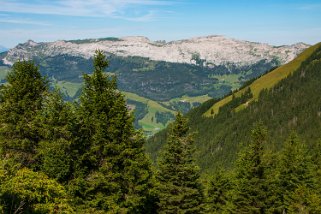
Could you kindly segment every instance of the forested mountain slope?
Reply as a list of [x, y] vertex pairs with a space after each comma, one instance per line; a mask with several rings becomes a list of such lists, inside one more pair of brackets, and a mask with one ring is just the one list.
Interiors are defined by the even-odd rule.
[[[255, 102], [247, 102], [253, 98], [252, 85], [239, 96], [232, 95], [231, 101], [220, 107], [217, 115], [212, 111], [213, 117], [204, 117], [204, 113], [208, 111], [217, 101], [211, 99], [186, 115], [189, 118], [190, 130], [195, 133], [197, 149], [197, 159], [202, 169], [208, 172], [213, 171], [220, 165], [227, 167], [231, 166], [236, 157], [236, 155], [249, 141], [249, 132], [255, 123], [260, 121], [268, 128], [271, 144], [267, 145], [273, 150], [278, 150], [291, 131], [295, 131], [304, 139], [306, 144], [311, 145], [318, 139], [321, 138], [321, 42], [313, 47], [314, 51], [306, 56], [306, 58], [297, 69], [288, 72], [290, 76], [282, 80], [273, 87], [261, 91]], [[166, 131], [163, 131], [150, 139], [147, 145], [147, 149], [154, 159], [166, 136]], [[242, 110], [236, 111], [234, 109], [243, 104], [247, 104]], [[264, 76], [257, 80], [266, 78]]]

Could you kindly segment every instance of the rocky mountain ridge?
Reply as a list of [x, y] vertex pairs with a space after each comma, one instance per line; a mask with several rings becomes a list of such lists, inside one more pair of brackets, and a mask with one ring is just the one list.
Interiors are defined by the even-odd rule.
[[183, 40], [179, 40], [170, 42], [158, 41], [152, 41], [145, 37], [137, 36], [131, 37], [95, 39], [77, 40], [66, 41], [62, 40], [53, 42], [43, 43], [45, 42], [38, 43], [30, 40], [23, 44], [19, 44], [14, 48], [9, 50], [7, 55], [3, 60], [4, 64], [12, 65], [16, 60], [27, 59], [31, 59], [36, 56], [53, 56], [65, 54], [82, 57], [88, 59], [93, 56], [95, 50], [100, 49], [108, 53], [114, 54], [118, 56], [137, 56], [147, 58], [151, 60], [179, 63], [198, 64], [211, 67], [212, 66], [233, 64], [241, 66], [253, 64], [261, 60], [265, 60], [269, 61], [276, 59], [282, 64], [289, 62], [310, 45], [299, 43], [291, 45], [277, 46], [272, 46], [268, 44], [245, 41], [233, 39], [222, 36], [213, 36], [199, 37]]

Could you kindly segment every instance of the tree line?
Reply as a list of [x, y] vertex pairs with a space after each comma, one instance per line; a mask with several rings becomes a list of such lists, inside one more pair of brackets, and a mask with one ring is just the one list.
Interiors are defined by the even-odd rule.
[[[132, 113], [127, 109], [124, 97], [117, 88], [115, 77], [104, 73], [108, 63], [105, 56], [101, 51], [97, 51], [94, 58], [94, 72], [90, 75], [84, 74], [84, 87], [78, 102], [73, 103], [64, 101], [59, 89], [50, 89], [48, 80], [40, 75], [38, 68], [33, 62], [27, 61], [18, 62], [13, 65], [12, 70], [7, 77], [7, 83], [1, 86], [0, 97], [0, 212], [7, 213], [150, 213], [161, 212], [166, 209], [168, 199], [160, 194], [161, 189], [167, 187], [168, 178], [160, 178], [166, 174], [154, 172], [143, 147], [145, 140], [141, 131], [134, 130]], [[192, 204], [194, 200], [191, 196], [185, 203], [192, 203], [183, 209], [191, 209], [199, 201]], [[191, 178], [189, 182], [197, 182], [198, 176]], [[177, 203], [184, 199], [178, 198]], [[190, 185], [184, 183], [180, 186]]]
[[15, 63], [7, 78], [7, 83], [1, 86], [0, 93], [0, 212], [7, 213], [226, 213], [321, 213], [321, 173], [320, 166], [321, 142], [312, 149], [307, 148], [295, 133], [291, 134], [281, 150], [274, 154], [268, 147], [269, 140], [266, 127], [259, 123], [251, 131], [251, 141], [247, 147], [239, 153], [235, 166], [230, 170], [222, 169], [208, 176], [203, 176], [195, 158], [195, 140], [186, 118], [179, 113], [169, 128], [167, 140], [158, 158], [157, 166], [153, 166], [144, 149], [145, 139], [141, 131], [134, 129], [132, 113], [127, 109], [124, 97], [117, 88], [116, 78], [103, 72], [109, 66], [105, 56], [101, 51], [97, 51], [94, 57], [94, 73], [84, 75], [84, 87], [79, 101], [73, 103], [64, 101], [59, 89], [50, 89], [48, 80], [40, 75], [38, 68], [33, 62], [23, 61]]
[[[204, 117], [204, 113], [219, 100], [210, 100], [195, 108], [186, 114], [189, 119], [189, 127], [195, 134], [196, 147], [197, 147], [196, 159], [203, 172], [211, 174], [215, 173], [221, 166], [225, 168], [233, 168], [233, 164], [236, 160], [237, 154], [241, 151], [243, 147], [248, 145], [251, 139], [249, 132], [257, 121], [261, 121], [268, 128], [270, 141], [267, 145], [268, 149], [274, 152], [278, 152], [282, 148], [284, 143], [294, 129], [309, 149], [321, 138], [321, 98], [320, 94], [321, 88], [321, 50], [320, 43], [315, 46], [315, 51], [309, 55], [299, 68], [286, 78], [278, 83], [272, 88], [261, 91], [258, 98], [248, 103], [247, 107], [237, 111], [234, 109], [252, 97], [251, 93], [246, 93], [240, 97], [236, 97], [230, 102], [220, 108], [219, 113], [210, 117]], [[166, 130], [155, 135], [149, 139], [146, 145], [147, 152], [151, 154], [155, 161], [159, 150], [165, 142], [166, 136]]]

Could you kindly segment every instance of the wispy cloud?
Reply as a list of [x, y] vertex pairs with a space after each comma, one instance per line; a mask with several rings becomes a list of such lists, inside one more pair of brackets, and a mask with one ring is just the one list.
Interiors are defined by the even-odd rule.
[[33, 28], [22, 29], [17, 26], [11, 29], [0, 29], [0, 44], [1, 44], [7, 47], [13, 47], [19, 43], [22, 43], [30, 39], [31, 39], [37, 42], [47, 42], [59, 40], [85, 39], [92, 38], [103, 38], [111, 35], [113, 36], [120, 37], [127, 34], [126, 32], [129, 30], [135, 32], [139, 31], [136, 26], [130, 27], [124, 27], [94, 28], [86, 29], [79, 27], [71, 28], [67, 28], [63, 30], [59, 30], [56, 25], [51, 28], [41, 28], [31, 29]]
[[[4, 0], [0, 0], [0, 11], [5, 12], [9, 12], [31, 14], [39, 14], [54, 15], [71, 16], [94, 17], [107, 17], [132, 21], [147, 21], [155, 18], [157, 9], [163, 6], [168, 6], [174, 4], [174, 1], [162, 0], [80, 0], [61, 0], [53, 1], [49, 0], [39, 1], [28, 1], [18, 0], [14, 1]], [[130, 11], [134, 11], [138, 13], [126, 13]]]
[[0, 23], [14, 24], [25, 25], [29, 25], [46, 26], [51, 26], [50, 24], [42, 22], [35, 21], [31, 20], [21, 19], [3, 18], [0, 17]]

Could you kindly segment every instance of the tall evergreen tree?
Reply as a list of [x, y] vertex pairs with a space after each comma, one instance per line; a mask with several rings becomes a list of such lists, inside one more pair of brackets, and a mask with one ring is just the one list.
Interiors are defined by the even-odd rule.
[[314, 165], [314, 172], [313, 174], [316, 181], [317, 188], [316, 186], [316, 188], [319, 194], [321, 195], [321, 139], [314, 144], [311, 150], [313, 163]]
[[224, 169], [219, 169], [214, 173], [213, 178], [209, 181], [209, 185], [207, 195], [207, 199], [209, 207], [209, 212], [212, 213], [231, 213], [231, 201], [232, 191], [234, 187], [233, 182], [233, 177], [232, 173], [222, 170]]
[[2, 154], [8, 157], [12, 157], [21, 163], [29, 166], [34, 160], [34, 155], [40, 139], [36, 123], [36, 118], [37, 112], [41, 110], [42, 106], [43, 95], [47, 90], [47, 82], [41, 75], [33, 62], [21, 61], [23, 62], [17, 62], [13, 65], [12, 70], [8, 75], [7, 78], [8, 83], [1, 88], [0, 95], [0, 143]]
[[75, 152], [74, 137], [76, 134], [75, 126], [76, 120], [73, 106], [69, 103], [65, 103], [59, 90], [57, 89], [45, 96], [43, 103], [43, 107], [38, 116], [39, 132], [42, 137], [37, 150], [37, 155], [40, 162], [40, 169], [52, 178], [55, 178], [61, 182], [66, 182], [72, 173], [73, 165], [72, 159], [76, 159], [77, 152]]
[[242, 153], [241, 153], [237, 162], [235, 186], [235, 194], [233, 199], [233, 203], [234, 207], [236, 213], [265, 213], [267, 198], [267, 194], [266, 171], [265, 173], [266, 167], [263, 160], [264, 149], [263, 149], [267, 139], [267, 131], [265, 127], [261, 124], [257, 124], [255, 128], [252, 131], [252, 141], [249, 147]]
[[307, 194], [304, 197], [308, 198], [310, 194], [310, 190], [316, 188], [315, 183], [313, 179], [311, 170], [314, 168], [311, 161], [311, 157], [308, 155], [306, 146], [301, 142], [296, 134], [292, 133], [289, 137], [285, 143], [283, 148], [280, 153], [280, 159], [277, 166], [275, 180], [274, 182], [276, 186], [275, 193], [277, 196], [270, 210], [274, 212], [283, 213], [287, 213], [290, 207], [294, 208], [293, 207], [293, 203], [300, 203], [296, 200], [299, 198], [303, 199], [302, 195]]
[[193, 157], [193, 139], [188, 133], [188, 128], [186, 119], [179, 113], [176, 118], [175, 122], [172, 125], [168, 141], [165, 145], [160, 157], [159, 166], [159, 171], [157, 175], [158, 187], [157, 186], [159, 201], [158, 205], [159, 207], [159, 213], [201, 213], [205, 210], [203, 204], [204, 200], [203, 189], [199, 179], [200, 176], [199, 171], [199, 167], [197, 166]]
[[119, 212], [126, 213], [140, 213], [147, 212], [147, 202], [149, 198], [149, 190], [151, 187], [151, 175], [150, 163], [145, 154], [143, 149], [144, 139], [141, 133], [133, 128], [133, 118], [127, 109], [124, 97], [117, 89], [116, 80], [115, 78], [104, 73], [105, 69], [108, 65], [106, 58], [101, 51], [97, 51], [94, 60], [94, 71], [92, 75], [84, 75], [85, 84], [80, 99], [80, 103], [78, 111], [79, 128], [78, 147], [81, 154], [77, 178], [73, 182], [75, 193], [85, 199], [86, 206], [115, 213]]

